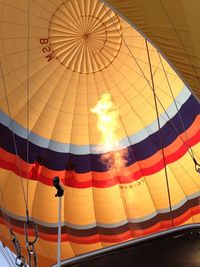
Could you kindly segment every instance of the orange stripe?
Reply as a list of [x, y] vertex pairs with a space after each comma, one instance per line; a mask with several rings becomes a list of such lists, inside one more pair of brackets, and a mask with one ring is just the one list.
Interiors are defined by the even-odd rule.
[[[100, 187], [105, 187], [110, 186], [117, 183], [126, 183], [131, 182], [140, 178], [144, 175], [150, 175], [162, 169], [162, 157], [159, 151], [150, 157], [144, 160], [139, 161], [121, 170], [122, 177], [114, 177], [114, 179], [112, 175], [112, 181], [109, 182], [109, 178], [111, 178], [110, 172], [97, 172], [91, 171], [87, 173], [77, 173], [66, 171], [67, 170], [59, 171], [51, 170], [43, 166], [41, 166], [37, 163], [33, 164], [28, 164], [29, 179], [39, 180], [48, 185], [52, 185], [52, 179], [54, 176], [58, 176], [62, 179], [64, 183], [73, 180], [75, 184], [69, 186], [78, 187], [85, 183], [87, 188], [92, 181], [94, 186]], [[199, 125], [200, 115], [196, 117], [196, 119], [192, 125], [186, 132], [187, 135], [190, 140], [186, 140], [185, 133], [183, 133], [172, 143], [167, 147], [163, 150], [166, 156], [166, 162], [170, 163], [175, 161], [186, 153], [189, 147], [199, 142], [200, 138], [200, 132]], [[6, 169], [11, 169], [17, 174], [19, 174], [18, 166], [20, 166], [22, 176], [25, 177], [27, 176], [27, 163], [19, 158], [20, 165], [18, 165], [18, 161], [16, 156], [0, 148], [0, 159], [2, 167]], [[130, 173], [132, 175], [126, 175], [126, 173]], [[185, 140], [184, 144], [181, 138]], [[106, 182], [105, 186], [103, 186], [104, 182]], [[95, 186], [95, 182], [97, 183]]]
[[[153, 226], [143, 230], [138, 229], [136, 230], [129, 230], [123, 233], [114, 235], [110, 235], [96, 234], [91, 236], [85, 237], [79, 237], [75, 236], [65, 233], [62, 234], [62, 242], [68, 241], [73, 242], [79, 244], [92, 244], [100, 242], [114, 243], [118, 242], [122, 242], [127, 240], [131, 238], [136, 238], [140, 237], [160, 231], [171, 228], [172, 224], [171, 220], [166, 220], [168, 221], [162, 221], [154, 225]], [[191, 208], [185, 212], [185, 213], [174, 219], [173, 220], [174, 226], [178, 226], [182, 224], [194, 215], [200, 214], [200, 205], [197, 206], [192, 208]], [[53, 242], [57, 242], [57, 234], [50, 234], [39, 232], [39, 237], [44, 240]], [[16, 226], [12, 225], [12, 228], [14, 232], [24, 235], [24, 229]], [[5, 225], [5, 221], [2, 219], [0, 219], [0, 224], [1, 224]], [[29, 236], [33, 236], [33, 232], [31, 231], [30, 230]]]

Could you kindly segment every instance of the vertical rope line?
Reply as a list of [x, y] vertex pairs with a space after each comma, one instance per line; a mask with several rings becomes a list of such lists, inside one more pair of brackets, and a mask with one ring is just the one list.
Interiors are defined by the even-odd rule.
[[161, 149], [163, 161], [165, 174], [167, 188], [168, 198], [170, 210], [170, 217], [172, 225], [172, 228], [174, 225], [173, 221], [172, 210], [171, 199], [169, 186], [168, 175], [167, 170], [165, 157], [163, 144], [162, 140], [161, 129], [159, 117], [158, 107], [156, 95], [154, 83], [154, 80], [153, 75], [151, 62], [148, 45], [146, 38], [145, 41], [146, 47], [148, 59], [150, 72], [152, 84], [153, 94], [155, 106], [156, 112], [157, 122], [158, 124], [159, 134]]
[[186, 129], [183, 122], [180, 112], [177, 105], [176, 100], [174, 96], [174, 94], [172, 90], [171, 85], [169, 81], [168, 76], [167, 76], [165, 68], [163, 64], [162, 59], [159, 52], [157, 50], [159, 58], [161, 63], [162, 69], [164, 73], [168, 86], [170, 90], [170, 92], [172, 96], [177, 112], [178, 113], [181, 124], [184, 131], [184, 133], [188, 143], [187, 144], [188, 150], [190, 150], [191, 154], [192, 157], [195, 158], [193, 150], [190, 145], [190, 141], [187, 134]]
[[30, 9], [29, 0], [27, 2], [28, 7], [27, 5], [27, 91], [26, 89], [27, 93], [27, 138], [26, 143], [27, 149], [26, 153], [27, 160], [26, 158], [27, 164], [26, 187], [26, 198], [27, 204], [26, 211], [27, 219], [29, 219], [28, 203], [29, 201], [28, 197], [29, 189], [29, 169], [28, 171], [29, 163], [29, 125], [29, 105], [30, 87], [30, 83], [29, 79], [30, 75], [30, 56], [29, 52], [30, 46], [30, 33], [29, 29], [30, 23]]
[[6, 100], [9, 116], [9, 123], [11, 127], [12, 135], [14, 146], [15, 152], [17, 159], [18, 170], [19, 172], [21, 184], [22, 188], [23, 196], [26, 208], [27, 208], [27, 203], [26, 199], [24, 186], [23, 182], [22, 177], [20, 166], [20, 162], [18, 152], [17, 145], [14, 132], [14, 129], [11, 117], [11, 111], [9, 102], [8, 97], [7, 91], [5, 83], [5, 81], [3, 73], [3, 69], [1, 61], [0, 62], [0, 66], [2, 78], [3, 83], [3, 87], [6, 98]]

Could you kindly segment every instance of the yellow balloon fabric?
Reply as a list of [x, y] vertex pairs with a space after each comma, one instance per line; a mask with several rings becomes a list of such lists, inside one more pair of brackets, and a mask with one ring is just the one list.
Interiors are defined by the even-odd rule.
[[[199, 104], [188, 88], [154, 45], [148, 41], [133, 25], [129, 24], [118, 14], [118, 10], [132, 20], [132, 15], [137, 13], [138, 23], [143, 24], [140, 20], [139, 3], [148, 3], [153, 1], [107, 1], [117, 9], [114, 11], [99, 0], [0, 0], [0, 195], [1, 203], [0, 224], [1, 228], [0, 239], [14, 251], [9, 232], [10, 227], [19, 239], [23, 252], [27, 257], [25, 244], [24, 223], [26, 219], [26, 208], [28, 208], [30, 219], [38, 225], [39, 239], [35, 245], [37, 252], [39, 266], [49, 266], [56, 262], [57, 250], [58, 202], [55, 196], [56, 191], [53, 185], [53, 178], [58, 175], [63, 184], [65, 192], [62, 202], [62, 259], [73, 257], [80, 254], [163, 230], [171, 227], [200, 221], [200, 207], [199, 203], [200, 183], [199, 173], [195, 169], [195, 160], [199, 164], [200, 118], [200, 109]], [[161, 33], [163, 23], [157, 24], [156, 18], [163, 16], [156, 8], [155, 23], [157, 27], [153, 35], [149, 34], [145, 23], [142, 29], [159, 47], [164, 52], [174, 51], [171, 57], [166, 53], [169, 59], [176, 58], [173, 64], [182, 62], [179, 71], [194, 91], [198, 94], [197, 72], [187, 64], [188, 52], [177, 45], [166, 28], [165, 37]], [[113, 125], [114, 144], [110, 144], [111, 133], [103, 127]], [[99, 102], [104, 105], [100, 109], [101, 120], [97, 115]], [[106, 113], [104, 103], [107, 99], [110, 110]], [[160, 38], [159, 44], [154, 40], [156, 36]], [[124, 156], [123, 164], [117, 163]], [[151, 7], [147, 4], [143, 12]], [[111, 116], [115, 123], [109, 123]], [[197, 58], [190, 62], [196, 64]], [[34, 238], [32, 230], [29, 235]], [[165, 8], [170, 11], [170, 5]], [[102, 132], [107, 134], [102, 138]], [[177, 1], [175, 7], [181, 2]]]
[[186, 0], [179, 0], [175, 1], [171, 0], [153, 0], [149, 1], [143, 0], [133, 0], [135, 1], [127, 0], [123, 1], [115, 0], [106, 0], [105, 2], [109, 4], [120, 13], [124, 17], [130, 21], [154, 43], [170, 61], [184, 80], [190, 87], [198, 98], [200, 95], [200, 51], [199, 47], [200, 39], [200, 23], [199, 16], [200, 2], [195, 0], [188, 1]]

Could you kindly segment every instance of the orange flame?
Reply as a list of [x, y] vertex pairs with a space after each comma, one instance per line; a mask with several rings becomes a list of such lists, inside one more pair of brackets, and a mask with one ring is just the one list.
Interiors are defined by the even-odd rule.
[[101, 141], [102, 145], [97, 148], [99, 150], [105, 152], [101, 158], [105, 163], [110, 171], [114, 171], [118, 174], [121, 173], [121, 169], [126, 165], [128, 153], [128, 149], [123, 149], [118, 140], [117, 130], [121, 127], [120, 126], [119, 113], [111, 98], [111, 94], [106, 93], [101, 96], [99, 101], [97, 102], [96, 106], [90, 110], [97, 115], [97, 127], [101, 134]]

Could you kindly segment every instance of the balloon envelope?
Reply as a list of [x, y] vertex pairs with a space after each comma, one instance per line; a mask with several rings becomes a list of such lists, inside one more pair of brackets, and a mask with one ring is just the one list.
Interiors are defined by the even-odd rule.
[[[108, 7], [96, 0], [40, 1], [24, 1], [7, 1], [0, 1], [1, 38], [0, 43], [0, 57], [2, 71], [0, 75], [0, 139], [1, 151], [0, 155], [1, 219], [1, 239], [12, 248], [8, 226], [3, 218], [3, 214], [7, 214], [25, 253], [24, 223], [26, 219], [26, 204], [28, 208], [30, 219], [38, 225], [40, 239], [36, 244], [39, 261], [39, 266], [49, 266], [56, 261], [57, 245], [58, 205], [53, 184], [53, 177], [58, 176], [64, 185], [65, 193], [62, 199], [62, 259], [67, 258], [175, 226], [200, 221], [199, 191], [200, 179], [195, 169], [192, 154], [198, 162], [200, 133], [199, 128], [199, 104], [185, 84], [152, 44], [146, 42], [144, 36]], [[102, 135], [98, 128], [98, 117], [92, 110], [104, 94], [109, 94], [113, 105], [112, 111], [117, 110], [118, 125], [115, 129], [115, 136], [118, 146], [112, 149], [102, 145]], [[118, 169], [109, 167], [101, 157], [106, 155], [110, 158], [117, 153], [127, 151], [125, 164]]]

